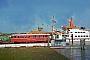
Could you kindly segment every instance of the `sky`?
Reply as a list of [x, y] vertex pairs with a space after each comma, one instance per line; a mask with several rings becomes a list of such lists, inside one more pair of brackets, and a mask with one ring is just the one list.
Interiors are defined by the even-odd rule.
[[[54, 16], [54, 20], [57, 22], [54, 25], [55, 29], [60, 29], [61, 27], [62, 26], [69, 25], [68, 21], [72, 15], [73, 21], [73, 23], [77, 26], [83, 26], [89, 29], [90, 29], [90, 0], [0, 0], [0, 31], [4, 33], [19, 32], [25, 32], [33, 30], [37, 30], [38, 28], [38, 26], [42, 26], [43, 27], [43, 31], [51, 31], [52, 20], [52, 16]], [[45, 25], [42, 25], [43, 24]]]

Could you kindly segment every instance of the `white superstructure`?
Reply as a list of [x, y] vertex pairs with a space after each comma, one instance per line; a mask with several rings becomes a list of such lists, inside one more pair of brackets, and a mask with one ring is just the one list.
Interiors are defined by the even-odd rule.
[[85, 40], [86, 42], [90, 42], [90, 31], [85, 29], [81, 29], [77, 28], [79, 29], [69, 29], [67, 33], [68, 35], [66, 38], [66, 42], [68, 43], [72, 41], [73, 38], [73, 42], [80, 42], [80, 40]]

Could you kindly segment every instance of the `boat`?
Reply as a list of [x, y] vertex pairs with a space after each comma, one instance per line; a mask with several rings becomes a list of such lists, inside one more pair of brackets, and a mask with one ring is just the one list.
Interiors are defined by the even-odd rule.
[[[74, 43], [76, 44], [76, 43], [80, 43], [80, 40], [85, 40], [85, 42], [89, 42], [90, 45], [90, 32], [89, 29], [86, 29], [85, 27], [78, 27], [78, 26], [75, 26], [75, 24], [73, 23], [73, 21], [72, 21], [72, 17], [70, 18], [69, 23], [70, 25], [69, 26], [62, 26], [62, 29], [64, 30], [65, 33], [63, 34], [63, 37], [65, 37], [66, 40], [66, 43], [69, 43], [72, 42], [72, 39]], [[77, 42], [75, 43], [75, 42]]]
[[80, 40], [85, 40], [85, 42], [89, 42], [90, 44], [90, 31], [85, 29], [82, 29], [85, 27], [81, 27], [81, 29], [69, 29], [68, 34], [66, 38], [66, 42], [68, 43], [72, 42], [72, 39], [74, 43], [77, 42], [81, 43], [80, 42]]

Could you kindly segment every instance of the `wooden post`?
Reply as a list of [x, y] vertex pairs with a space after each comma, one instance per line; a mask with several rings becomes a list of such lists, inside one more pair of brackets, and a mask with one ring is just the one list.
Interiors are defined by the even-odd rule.
[[50, 39], [48, 35], [48, 37], [48, 47], [50, 47], [49, 43]]
[[84, 40], [84, 46], [85, 44], [85, 38]]
[[85, 50], [85, 46], [84, 48], [85, 44], [85, 40], [80, 40], [81, 50]]
[[73, 44], [73, 34], [71, 35], [72, 37], [72, 46]]

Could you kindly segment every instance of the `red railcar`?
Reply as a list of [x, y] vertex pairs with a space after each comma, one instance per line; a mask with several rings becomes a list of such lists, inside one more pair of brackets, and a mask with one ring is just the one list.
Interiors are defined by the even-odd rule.
[[2, 43], [2, 40], [0, 40], [0, 43]]
[[47, 37], [51, 35], [49, 34], [13, 34], [11, 37], [10, 41], [12, 42], [10, 43], [18, 43], [22, 42], [22, 43], [35, 42], [48, 42], [49, 38]]

